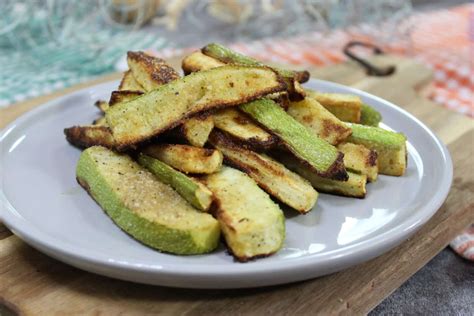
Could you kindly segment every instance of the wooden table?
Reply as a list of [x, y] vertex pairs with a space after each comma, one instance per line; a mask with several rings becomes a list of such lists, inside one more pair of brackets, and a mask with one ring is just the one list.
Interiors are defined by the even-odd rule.
[[[147, 314], [151, 313], [172, 314], [271, 314], [359, 314], [368, 312], [443, 249], [455, 235], [474, 220], [474, 182], [472, 160], [474, 153], [474, 121], [435, 104], [423, 97], [432, 72], [410, 60], [387, 56], [375, 57], [372, 61], [380, 64], [393, 63], [397, 65], [396, 75], [384, 78], [368, 77], [357, 65], [350, 63], [312, 70], [313, 76], [357, 87], [391, 101], [406, 109], [427, 124], [448, 146], [454, 162], [454, 177], [452, 189], [445, 203], [429, 222], [417, 233], [398, 247], [375, 259], [338, 273], [313, 280], [272, 287], [238, 290], [201, 290], [177, 289], [136, 284], [107, 278], [79, 270], [52, 259], [31, 248], [16, 237], [6, 228], [0, 224], [0, 301], [11, 310], [27, 315], [76, 314]], [[0, 112], [1, 127], [28, 110], [49, 100], [86, 86], [118, 78], [117, 73], [100, 79], [10, 107]]]

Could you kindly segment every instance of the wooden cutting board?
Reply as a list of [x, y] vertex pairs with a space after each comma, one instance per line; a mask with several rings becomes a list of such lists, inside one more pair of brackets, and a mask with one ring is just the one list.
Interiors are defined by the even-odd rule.
[[[380, 257], [338, 273], [308, 281], [271, 287], [239, 290], [197, 290], [168, 288], [136, 284], [107, 278], [79, 270], [52, 259], [29, 247], [0, 224], [0, 304], [4, 303], [3, 312], [12, 311], [27, 315], [76, 314], [148, 314], [152, 313], [169, 314], [257, 314], [360, 314], [368, 312], [443, 249], [454, 236], [474, 220], [474, 182], [472, 162], [474, 146], [474, 121], [433, 103], [422, 96], [432, 75], [429, 69], [410, 60], [391, 56], [376, 56], [371, 61], [380, 64], [396, 64], [397, 70], [393, 76], [381, 78], [367, 77], [362, 69], [350, 62], [344, 64], [311, 70], [314, 77], [338, 82], [362, 89], [398, 104], [426, 123], [448, 145], [455, 166], [453, 186], [447, 200], [436, 214], [419, 232], [399, 246]], [[26, 111], [56, 97], [96, 83], [119, 78], [118, 73], [100, 79], [10, 107], [0, 112], [1, 128]]]

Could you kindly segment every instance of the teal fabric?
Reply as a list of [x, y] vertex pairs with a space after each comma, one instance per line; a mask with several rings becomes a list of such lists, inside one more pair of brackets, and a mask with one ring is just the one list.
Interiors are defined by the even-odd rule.
[[96, 1], [73, 2], [62, 0], [54, 1], [55, 10], [49, 12], [44, 5], [36, 7], [26, 2], [7, 1], [0, 3], [0, 62], [0, 107], [5, 107], [14, 103], [49, 93], [114, 71], [116, 63], [130, 50], [140, 50], [147, 49], [158, 50], [171, 46], [165, 39], [157, 36], [152, 32], [143, 30], [129, 31], [127, 27], [105, 22], [100, 14], [90, 14], [100, 9], [92, 6]]

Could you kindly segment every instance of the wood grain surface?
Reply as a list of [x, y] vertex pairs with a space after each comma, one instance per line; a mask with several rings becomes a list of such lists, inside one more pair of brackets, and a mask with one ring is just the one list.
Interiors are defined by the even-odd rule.
[[[193, 315], [236, 314], [290, 314], [294, 315], [313, 314], [363, 314], [368, 312], [443, 249], [454, 236], [474, 220], [474, 184], [472, 162], [474, 147], [474, 121], [435, 104], [423, 97], [423, 91], [431, 79], [431, 71], [411, 60], [388, 56], [381, 56], [372, 60], [378, 64], [397, 64], [397, 72], [393, 76], [385, 78], [367, 77], [362, 69], [353, 63], [349, 63], [312, 70], [313, 77], [334, 81], [362, 89], [398, 104], [426, 123], [448, 146], [455, 166], [453, 186], [445, 203], [429, 222], [411, 238], [389, 252], [375, 259], [341, 272], [313, 280], [278, 286], [240, 290], [202, 290], [176, 289], [136, 284], [107, 278], [79, 270], [52, 259], [29, 247], [0, 224], [0, 303], [7, 307], [0, 308], [0, 314], [8, 309], [25, 315], [82, 314], [126, 315], [161, 314], [189, 314]], [[119, 78], [118, 73], [95, 81], [10, 107], [0, 112], [1, 127], [30, 109], [56, 97], [96, 83]]]

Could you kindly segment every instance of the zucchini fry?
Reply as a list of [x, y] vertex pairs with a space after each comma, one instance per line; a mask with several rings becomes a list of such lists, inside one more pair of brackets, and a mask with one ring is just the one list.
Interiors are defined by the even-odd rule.
[[205, 55], [200, 51], [195, 51], [189, 55], [184, 58], [182, 62], [182, 67], [183, 71], [186, 75], [195, 72], [210, 69], [226, 65], [222, 62], [221, 62], [214, 58]]
[[[146, 91], [150, 91], [179, 78], [179, 74], [163, 60], [155, 57], [150, 56], [141, 52], [135, 53], [129, 51], [127, 60], [134, 76], [140, 80]], [[192, 118], [184, 122], [183, 122], [179, 130], [182, 136], [193, 146], [203, 147], [207, 140], [207, 138], [214, 125], [213, 124], [212, 118]]]
[[323, 93], [308, 89], [306, 89], [307, 96], [316, 100], [324, 107], [342, 121], [349, 122], [358, 123], [360, 122], [362, 101], [358, 96], [347, 94], [327, 93]]
[[79, 183], [94, 199], [104, 210], [107, 215], [123, 230], [146, 245], [164, 252], [186, 255], [207, 253], [215, 249], [218, 245], [220, 234], [219, 222], [209, 214], [197, 211], [169, 186], [157, 180], [155, 176], [139, 165], [126, 155], [121, 155], [102, 147], [96, 146], [87, 149], [82, 153], [77, 166], [76, 175]]
[[276, 203], [272, 201], [268, 194], [261, 190], [253, 180], [245, 174], [235, 169], [225, 166], [220, 172], [206, 176], [203, 181], [213, 193], [217, 202], [216, 216], [220, 224], [222, 232], [229, 250], [238, 261], [244, 262], [255, 258], [268, 256], [276, 252], [282, 247], [285, 237], [285, 221], [284, 214]]
[[346, 139], [351, 133], [351, 129], [348, 127], [330, 112], [323, 107], [319, 102], [312, 98], [307, 97], [303, 100], [298, 102], [291, 102], [287, 111], [288, 114], [315, 133], [315, 134], [329, 143], [335, 145]]
[[216, 112], [213, 116], [215, 126], [219, 129], [226, 132], [237, 140], [244, 146], [248, 148], [261, 149], [268, 149], [276, 144], [276, 137], [266, 131], [253, 122], [251, 118], [247, 115], [234, 108], [229, 108]]
[[308, 180], [317, 191], [327, 193], [349, 197], [364, 198], [366, 194], [366, 188], [367, 176], [350, 172], [347, 172], [348, 176], [347, 181], [339, 181], [320, 177], [312, 170], [300, 162], [290, 155], [286, 153], [279, 152], [275, 157], [287, 167], [300, 175], [304, 178]]
[[298, 122], [285, 112], [281, 107], [271, 100], [263, 99], [248, 103], [239, 107], [262, 125], [279, 137], [283, 145], [299, 159], [303, 161], [321, 177], [343, 180], [347, 180], [347, 173], [343, 164], [343, 154], [339, 152], [336, 148], [312, 133], [310, 130]]
[[210, 190], [201, 183], [176, 170], [159, 160], [140, 153], [138, 159], [139, 164], [146, 168], [158, 178], [162, 182], [170, 186], [174, 189], [187, 201], [196, 208], [200, 210], [207, 211], [209, 208], [213, 200], [213, 196]]
[[214, 121], [212, 116], [205, 116], [207, 117], [200, 116], [196, 116], [184, 122], [179, 128], [180, 132], [187, 142], [194, 146], [199, 147], [203, 147], [207, 141], [210, 133], [214, 127]]
[[[207, 45], [201, 49], [202, 53], [217, 60], [226, 64], [244, 65], [251, 66], [261, 66], [270, 67], [254, 59], [236, 52], [228, 48], [218, 44], [213, 43]], [[310, 76], [309, 71], [295, 71], [273, 67], [271, 67], [275, 71], [283, 78], [287, 85], [288, 93], [291, 100], [297, 101], [303, 99], [305, 95], [303, 90], [299, 84], [308, 81]]]
[[[205, 55], [214, 58], [223, 63], [228, 64], [235, 64], [251, 66], [268, 66], [250, 57], [241, 54], [221, 45], [215, 43], [211, 43], [202, 48], [201, 52]], [[292, 81], [295, 80], [301, 83], [308, 82], [310, 75], [308, 71], [295, 71], [273, 67], [272, 67], [277, 73], [283, 77]]]
[[178, 125], [195, 114], [217, 108], [233, 106], [254, 100], [267, 94], [285, 90], [287, 86], [276, 73], [270, 69], [266, 68], [239, 66], [231, 65], [216, 68], [191, 74], [183, 78], [175, 80], [128, 102], [117, 104], [109, 109], [106, 113], [107, 122], [112, 131], [119, 150], [123, 150], [130, 146], [146, 140]]
[[75, 126], [68, 128], [64, 129], [64, 133], [68, 142], [77, 147], [82, 148], [87, 148], [93, 146], [101, 146], [109, 148], [115, 148], [115, 142], [112, 134], [110, 130], [107, 126], [95, 125], [91, 125], [89, 126]]
[[124, 73], [124, 74], [119, 86], [118, 90], [137, 91], [141, 91], [141, 92], [145, 91], [143, 87], [138, 83], [130, 70], [129, 70]]
[[209, 139], [210, 144], [223, 153], [226, 163], [244, 172], [252, 178], [262, 189], [282, 202], [303, 214], [310, 211], [317, 201], [318, 193], [314, 190], [309, 182], [286, 168], [281, 164], [264, 154], [258, 154], [254, 152], [240, 147], [233, 143], [224, 133], [217, 131], [213, 131]]
[[162, 59], [148, 55], [142, 52], [127, 52], [127, 62], [130, 69], [133, 74], [133, 76], [139, 84], [143, 87], [145, 91], [150, 91], [155, 89], [180, 77], [178, 73]]
[[378, 168], [380, 174], [399, 176], [403, 175], [407, 166], [407, 159], [406, 138], [403, 134], [390, 131], [381, 128], [357, 124], [347, 124], [351, 126], [353, 133], [346, 141], [349, 142], [363, 145], [368, 148], [376, 151], [378, 155]]
[[344, 154], [344, 164], [347, 170], [352, 172], [361, 174], [366, 175], [369, 182], [373, 182], [376, 181], [378, 173], [377, 158], [377, 154], [375, 150], [369, 149], [362, 145], [355, 144], [349, 143], [338, 144], [337, 148]]
[[160, 160], [174, 168], [186, 173], [201, 174], [207, 174], [216, 172], [221, 169], [223, 158], [222, 153], [217, 150], [212, 149], [195, 147], [186, 145], [170, 144], [156, 144], [154, 145], [150, 145], [143, 149], [143, 153], [152, 157]]
[[378, 127], [379, 123], [383, 120], [381, 115], [378, 111], [366, 104], [362, 104], [361, 111], [361, 113], [360, 124], [365, 125], [374, 126]]

